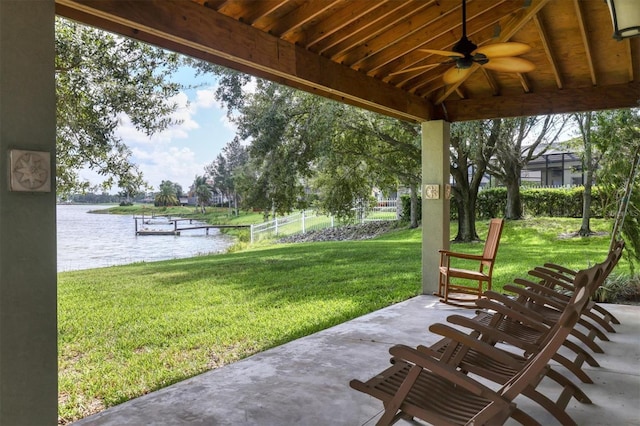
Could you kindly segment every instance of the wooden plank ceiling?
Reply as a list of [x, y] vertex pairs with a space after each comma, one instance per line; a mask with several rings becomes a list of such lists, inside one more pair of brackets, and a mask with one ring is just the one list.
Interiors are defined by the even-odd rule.
[[228, 67], [400, 118], [417, 121], [440, 119], [454, 121], [640, 106], [640, 37], [619, 42], [612, 38], [612, 23], [604, 0], [467, 0], [467, 36], [478, 46], [513, 40], [528, 44], [532, 50], [520, 56], [536, 64], [533, 71], [521, 74], [492, 71], [474, 63], [470, 76], [458, 83], [445, 86], [441, 75], [453, 65], [444, 63], [448, 58], [423, 52], [418, 49], [451, 50], [462, 34], [461, 0], [56, 0], [56, 12], [60, 15]]

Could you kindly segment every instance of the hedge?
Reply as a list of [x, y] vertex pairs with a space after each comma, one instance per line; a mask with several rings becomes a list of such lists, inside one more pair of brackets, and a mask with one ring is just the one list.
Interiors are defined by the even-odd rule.
[[[566, 188], [522, 188], [520, 193], [523, 206], [523, 211], [526, 216], [569, 217], [577, 218], [582, 216], [582, 210], [584, 186]], [[502, 217], [506, 208], [507, 190], [503, 187], [482, 189], [478, 194], [476, 213], [477, 219], [486, 219], [496, 217]], [[612, 197], [608, 194], [603, 194], [599, 187], [592, 187], [591, 215], [598, 218], [615, 216], [615, 204], [611, 204]], [[401, 197], [402, 203], [402, 218], [408, 220], [410, 216], [410, 198], [407, 194]], [[451, 206], [451, 219], [457, 219], [457, 204], [452, 193]], [[418, 217], [421, 217], [421, 199], [418, 204]]]

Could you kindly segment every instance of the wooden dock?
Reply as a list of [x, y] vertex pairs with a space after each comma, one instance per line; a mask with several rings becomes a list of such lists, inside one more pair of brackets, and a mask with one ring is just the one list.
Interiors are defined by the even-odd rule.
[[169, 231], [157, 230], [152, 230], [144, 229], [142, 230], [136, 231], [136, 235], [146, 236], [147, 235], [175, 235], [179, 236], [181, 232], [172, 231], [174, 230]]
[[[172, 235], [179, 236], [183, 231], [187, 231], [205, 229], [207, 236], [210, 229], [241, 228], [250, 228], [251, 225], [235, 225], [221, 224], [217, 225], [205, 224], [198, 224], [191, 226], [179, 226], [179, 223], [188, 221], [190, 225], [195, 221], [200, 222], [198, 219], [186, 218], [173, 218], [168, 215], [166, 216], [156, 215], [151, 217], [141, 216], [134, 216], [135, 226], [135, 235]], [[138, 223], [139, 219], [144, 224], [160, 224], [173, 225], [173, 229], [138, 229]], [[151, 222], [151, 221], [161, 217], [167, 220], [163, 222]]]

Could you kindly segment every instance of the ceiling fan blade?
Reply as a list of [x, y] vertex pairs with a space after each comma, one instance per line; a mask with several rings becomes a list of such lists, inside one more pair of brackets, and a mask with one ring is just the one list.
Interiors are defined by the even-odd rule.
[[453, 51], [438, 50], [428, 49], [418, 49], [418, 51], [437, 55], [450, 57], [453, 58], [460, 58], [464, 57], [464, 55], [460, 53]]
[[471, 68], [462, 68], [452, 67], [443, 74], [443, 80], [445, 84], [449, 85], [454, 84], [462, 80], [471, 72]]
[[524, 73], [532, 71], [535, 69], [535, 65], [531, 62], [527, 60], [522, 58], [512, 57], [503, 57], [501, 58], [494, 58], [489, 60], [489, 62], [483, 65], [484, 68], [496, 71], [503, 72], [507, 72]]
[[418, 66], [401, 70], [395, 72], [389, 73], [389, 76], [392, 76], [396, 75], [413, 71], [424, 70], [436, 67], [440, 65], [441, 64], [427, 64], [429, 65]]
[[527, 53], [531, 50], [530, 46], [526, 44], [517, 42], [505, 42], [503, 43], [498, 43], [481, 46], [472, 53], [476, 54], [479, 53], [484, 55], [489, 58], [495, 58], [517, 56]]

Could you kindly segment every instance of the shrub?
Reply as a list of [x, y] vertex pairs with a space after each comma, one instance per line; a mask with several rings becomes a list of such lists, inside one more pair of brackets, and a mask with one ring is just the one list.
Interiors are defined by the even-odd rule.
[[599, 302], [603, 302], [614, 303], [632, 300], [637, 300], [640, 296], [640, 277], [619, 274], [617, 275], [610, 275], [602, 286], [599, 287], [594, 295], [594, 299]]
[[[406, 221], [410, 221], [411, 202], [411, 198], [409, 194], [404, 194], [400, 196], [401, 206], [401, 211], [400, 216], [402, 220]], [[418, 221], [421, 221], [422, 213], [422, 200], [420, 196], [418, 196], [417, 207], [417, 215]]]
[[478, 194], [476, 213], [478, 218], [486, 218], [486, 219], [498, 217], [502, 217], [506, 209], [507, 190], [503, 187], [498, 187], [494, 188], [482, 189]]
[[[521, 188], [521, 197], [524, 213], [530, 216], [563, 217], [578, 218], [582, 216], [584, 186], [568, 188]], [[506, 207], [507, 191], [504, 186], [479, 190], [476, 208], [476, 219], [487, 219], [503, 216]], [[603, 192], [605, 190], [598, 187], [592, 187], [591, 216], [595, 218], [614, 217], [616, 204], [611, 202], [611, 196]], [[410, 195], [401, 195], [401, 201], [402, 205], [401, 216], [403, 220], [408, 220], [410, 216]], [[450, 219], [455, 221], [458, 217], [458, 205], [452, 192], [450, 208]], [[419, 196], [418, 207], [418, 217], [421, 218], [421, 210], [422, 202]]]

